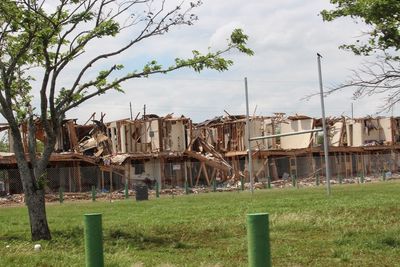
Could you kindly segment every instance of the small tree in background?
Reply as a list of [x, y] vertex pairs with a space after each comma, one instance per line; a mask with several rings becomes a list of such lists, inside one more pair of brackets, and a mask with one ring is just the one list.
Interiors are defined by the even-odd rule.
[[373, 95], [383, 95], [385, 100], [381, 107], [381, 111], [391, 109], [393, 105], [400, 101], [400, 1], [396, 0], [330, 0], [331, 3], [335, 5], [335, 9], [331, 10], [324, 10], [320, 13], [325, 21], [331, 21], [343, 17], [351, 17], [356, 23], [360, 21], [366, 24], [369, 30], [362, 35], [352, 44], [344, 44], [339, 48], [351, 51], [356, 55], [365, 56], [369, 56], [376, 55], [373, 61], [364, 63], [358, 70], [354, 70], [353, 74], [349, 80], [329, 91], [328, 93], [350, 87], [355, 88], [354, 98]]
[[[180, 2], [172, 7], [167, 7], [167, 1], [136, 0], [1, 0], [0, 9], [0, 111], [9, 124], [10, 130], [14, 140], [13, 146], [22, 182], [29, 214], [32, 240], [52, 239], [46, 217], [44, 193], [44, 184], [47, 166], [66, 112], [94, 97], [112, 90], [123, 92], [121, 83], [130, 79], [148, 77], [155, 74], [166, 73], [183, 68], [190, 68], [198, 72], [204, 69], [212, 69], [225, 72], [233, 62], [221, 56], [231, 50], [237, 50], [248, 55], [254, 54], [246, 45], [248, 37], [239, 29], [234, 30], [228, 43], [226, 49], [204, 54], [194, 50], [192, 58], [185, 59], [178, 58], [169, 66], [162, 66], [154, 59], [137, 70], [125, 70], [123, 65], [111, 64], [94, 77], [89, 74], [98, 65], [104, 66], [114, 57], [132, 50], [140, 42], [166, 33], [176, 26], [183, 25], [191, 25], [199, 18], [191, 12], [202, 2]], [[92, 58], [88, 57], [85, 49], [96, 40], [111, 37], [116, 38], [129, 31], [130, 40], [116, 42], [119, 46], [112, 51], [100, 52]], [[71, 83], [66, 85], [62, 78], [68, 67], [79, 61], [84, 63]], [[38, 155], [35, 134], [37, 120], [42, 125], [46, 136], [42, 153]], [[28, 127], [28, 155], [25, 155], [22, 139], [19, 129], [20, 123], [26, 123]], [[35, 96], [40, 104], [37, 110], [33, 105]], [[35, 72], [30, 71], [35, 67]]]

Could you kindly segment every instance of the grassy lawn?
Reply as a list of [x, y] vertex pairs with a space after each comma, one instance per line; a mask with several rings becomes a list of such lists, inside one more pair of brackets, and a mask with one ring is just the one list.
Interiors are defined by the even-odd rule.
[[48, 204], [48, 217], [54, 240], [47, 242], [41, 242], [42, 252], [33, 252], [34, 243], [30, 241], [26, 207], [0, 208], [0, 266], [84, 266], [83, 217], [85, 213], [99, 212], [103, 213], [103, 225], [105, 260], [106, 266], [247, 266], [246, 214], [258, 212], [270, 212], [272, 258], [274, 266], [400, 266], [400, 182], [387, 182], [370, 184], [333, 186], [333, 196], [327, 198], [324, 187], [304, 189], [280, 189], [256, 191], [253, 196], [248, 192], [213, 193], [174, 197], [168, 196], [143, 202], [136, 202], [132, 200], [109, 202]]

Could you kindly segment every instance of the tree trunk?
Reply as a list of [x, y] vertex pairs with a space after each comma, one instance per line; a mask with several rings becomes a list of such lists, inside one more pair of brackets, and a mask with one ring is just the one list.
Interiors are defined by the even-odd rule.
[[[18, 127], [16, 123], [10, 123], [10, 126], [14, 140], [14, 149], [19, 172], [24, 191], [25, 199], [28, 209], [31, 231], [32, 241], [41, 240], [50, 240], [51, 238], [50, 230], [48, 226], [46, 215], [44, 192], [45, 181], [43, 180], [42, 175], [44, 175], [45, 169], [51, 154], [50, 150], [44, 152], [40, 161], [42, 168], [38, 169], [37, 164], [33, 164], [33, 160], [37, 163], [36, 158], [30, 159], [33, 169], [30, 168], [27, 157], [26, 157], [21, 136]], [[55, 142], [53, 138], [49, 141]], [[34, 132], [28, 133], [34, 135]]]
[[[50, 240], [51, 238], [50, 230], [48, 226], [46, 215], [45, 203], [44, 192], [44, 188], [38, 188], [38, 184], [34, 182], [33, 172], [29, 169], [26, 161], [20, 159], [22, 163], [18, 166], [19, 168], [20, 175], [23, 186], [26, 204], [27, 204], [30, 223], [32, 240], [34, 241], [39, 240]], [[17, 153], [18, 158], [19, 153]]]
[[47, 223], [46, 212], [46, 208], [44, 196], [44, 189], [36, 189], [33, 183], [28, 181], [32, 181], [32, 174], [29, 169], [27, 174], [25, 170], [20, 169], [21, 179], [23, 184], [26, 204], [28, 207], [29, 220], [31, 228], [32, 240], [34, 241], [43, 239], [46, 240], [50, 240], [51, 236], [49, 227]]
[[26, 203], [27, 203], [30, 222], [32, 241], [40, 240], [50, 240], [51, 238], [50, 230], [48, 226], [46, 214], [45, 203], [44, 190], [37, 190], [29, 194], [25, 194], [26, 198]]

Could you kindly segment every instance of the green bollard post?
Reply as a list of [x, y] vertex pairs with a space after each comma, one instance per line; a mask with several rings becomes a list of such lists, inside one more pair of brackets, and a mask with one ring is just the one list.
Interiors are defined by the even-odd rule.
[[214, 177], [213, 182], [213, 192], [216, 192], [216, 181]]
[[257, 214], [247, 214], [247, 228], [248, 250], [248, 258], [250, 267], [255, 267], [262, 266], [268, 267], [272, 266], [270, 247], [269, 228], [269, 213], [259, 213]]
[[160, 197], [159, 184], [157, 180], [155, 184], [156, 190], [156, 198], [159, 198]]
[[271, 189], [271, 177], [269, 176], [267, 177], [268, 189]]
[[361, 171], [360, 176], [360, 182], [363, 183], [364, 183], [364, 175]]
[[319, 186], [320, 184], [320, 178], [318, 174], [316, 176], [316, 186]]
[[339, 184], [342, 184], [343, 180], [342, 182], [342, 178], [343, 177], [339, 176]]
[[292, 175], [292, 183], [293, 187], [296, 187], [296, 183], [297, 183], [296, 179], [296, 175]]
[[96, 191], [95, 186], [92, 186], [91, 194], [92, 196], [92, 201], [94, 202], [96, 199]]
[[243, 177], [240, 178], [241, 184], [241, 191], [244, 191], [244, 181]]
[[384, 171], [382, 173], [382, 177], [383, 181], [386, 181], [386, 175]]
[[189, 190], [188, 183], [189, 182], [185, 181], [185, 194], [188, 195], [189, 194]]
[[84, 231], [85, 247], [86, 267], [104, 267], [103, 245], [102, 230], [102, 214], [84, 214]]
[[62, 204], [64, 200], [64, 194], [63, 189], [61, 186], [59, 189], [59, 200], [60, 204]]
[[129, 197], [129, 191], [128, 184], [126, 181], [125, 185], [124, 196], [125, 194], [125, 199], [128, 199]]

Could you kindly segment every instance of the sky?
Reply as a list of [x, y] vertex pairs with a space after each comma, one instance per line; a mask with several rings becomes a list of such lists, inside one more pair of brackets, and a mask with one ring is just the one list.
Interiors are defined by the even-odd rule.
[[[365, 58], [355, 56], [350, 52], [337, 49], [340, 44], [354, 42], [366, 28], [362, 23], [355, 23], [350, 19], [342, 19], [332, 22], [324, 22], [319, 14], [320, 10], [332, 8], [328, 0], [203, 0], [203, 5], [194, 11], [200, 19], [192, 26], [179, 26], [162, 36], [147, 40], [112, 61], [103, 63], [121, 62], [128, 69], [141, 69], [145, 62], [155, 59], [166, 66], [173, 63], [175, 57], [189, 57], [194, 49], [205, 52], [209, 49], [220, 49], [224, 47], [231, 31], [236, 28], [241, 28], [249, 37], [248, 46], [254, 50], [254, 56], [248, 56], [235, 52], [228, 53], [226, 57], [234, 61], [234, 65], [226, 72], [206, 71], [197, 74], [191, 70], [181, 70], [165, 75], [160, 75], [144, 79], [131, 80], [122, 84], [125, 93], [111, 92], [93, 99], [66, 114], [68, 118], [76, 118], [83, 124], [95, 111], [98, 118], [101, 112], [106, 113], [105, 122], [130, 117], [130, 102], [132, 105], [134, 118], [146, 106], [146, 113], [152, 113], [161, 116], [172, 113], [176, 116], [184, 115], [196, 122], [227, 114], [246, 114], [244, 77], [248, 78], [249, 102], [251, 115], [269, 116], [276, 112], [283, 112], [288, 115], [301, 114], [317, 117], [321, 116], [320, 97], [314, 97], [307, 101], [304, 97], [319, 91], [317, 60], [317, 52], [322, 55], [322, 75], [325, 90], [348, 79], [352, 69], [356, 69]], [[325, 97], [326, 116], [351, 116], [351, 106], [353, 102], [354, 117], [374, 115], [382, 101], [379, 97], [364, 98], [356, 101], [352, 99], [352, 90], [347, 90]], [[125, 31], [121, 39], [107, 39], [95, 43], [90, 47], [88, 57], [106, 49], [113, 49], [128, 39], [131, 33]], [[73, 80], [84, 58], [63, 75], [61, 83], [67, 84]], [[170, 0], [170, 4], [178, 3]], [[391, 115], [384, 113], [380, 115]]]

